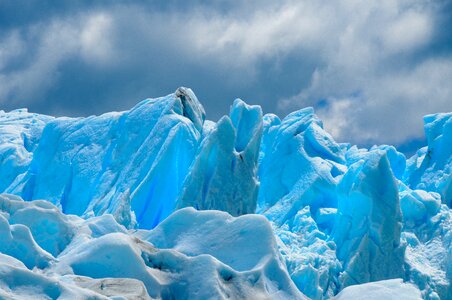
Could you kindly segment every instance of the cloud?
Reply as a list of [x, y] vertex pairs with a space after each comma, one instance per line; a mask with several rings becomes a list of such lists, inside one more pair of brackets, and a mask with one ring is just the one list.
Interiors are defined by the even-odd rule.
[[100, 13], [99, 14], [95, 14], [89, 17], [83, 25], [80, 34], [80, 38], [81, 54], [83, 57], [91, 62], [98, 63], [107, 63], [114, 57], [112, 41], [112, 28], [113, 22], [111, 16]]
[[190, 35], [190, 39], [195, 41], [195, 45], [198, 51], [202, 51], [227, 58], [226, 63], [250, 66], [263, 58], [274, 57], [280, 55], [286, 55], [299, 47], [309, 48], [313, 44], [320, 44], [322, 32], [328, 29], [328, 23], [323, 21], [322, 15], [326, 12], [315, 12], [316, 6], [286, 4], [275, 7], [259, 10], [245, 18], [238, 18], [228, 15], [208, 14], [194, 15], [188, 22], [187, 31]]
[[[318, 108], [318, 113], [324, 120], [326, 128], [339, 140], [362, 144], [381, 143], [393, 143], [398, 144], [423, 137], [422, 116], [426, 114], [452, 110], [452, 89], [449, 83], [452, 79], [452, 55], [422, 55], [434, 41], [436, 30], [441, 30], [440, 25], [435, 23], [435, 7], [428, 6], [423, 1], [393, 1], [389, 3], [383, 1], [381, 5], [371, 2], [364, 6], [360, 3], [356, 3], [344, 10], [338, 7], [336, 18], [348, 20], [325, 37], [333, 47], [326, 56], [319, 55], [323, 63], [318, 66], [311, 76], [310, 84], [304, 87], [295, 95], [279, 100], [279, 107], [282, 112], [303, 106], [310, 105]], [[349, 13], [352, 6], [354, 13]]]
[[15, 56], [20, 55], [24, 50], [24, 44], [19, 35], [18, 31], [12, 31], [5, 37], [3, 41], [0, 45], [0, 70], [2, 70], [6, 67], [10, 60], [14, 59]]
[[124, 1], [111, 4], [66, 3], [44, 11], [27, 6], [27, 11], [37, 11], [36, 16], [8, 21], [0, 32], [0, 104], [9, 107], [28, 106], [45, 113], [87, 114], [128, 108], [141, 98], [166, 94], [180, 85], [192, 86], [205, 105], [211, 119], [226, 113], [233, 98], [238, 97], [263, 106], [266, 111], [277, 111], [282, 115], [305, 106], [314, 106], [327, 127], [338, 140], [363, 144], [374, 143], [400, 143], [422, 137], [422, 115], [452, 109], [452, 92], [448, 84], [452, 79], [452, 49], [447, 47], [448, 41], [443, 29], [448, 24], [452, 24], [452, 16], [447, 13], [447, 4], [425, 0], [343, 1], [320, 2], [311, 0], [289, 1], [267, 1], [228, 2], [217, 1], [207, 4], [194, 0], [183, 4], [171, 0], [147, 4], [137, 1]]
[[[28, 98], [37, 93], [41, 93], [51, 86], [55, 75], [55, 71], [61, 60], [70, 55], [74, 46], [74, 33], [69, 25], [58, 23], [53, 23], [43, 28], [39, 25], [30, 29], [27, 33], [33, 37], [37, 36], [38, 44], [32, 49], [29, 48], [30, 45], [25, 40], [22, 34], [15, 33], [0, 44], [2, 49], [8, 49], [13, 53], [5, 63], [0, 76], [2, 83], [0, 87], [0, 95], [1, 99], [9, 99], [15, 96], [22, 98]], [[11, 60], [19, 61], [21, 57], [31, 55], [31, 58], [25, 59], [25, 63], [15, 68], [9, 68], [8, 63]], [[12, 37], [14, 41], [14, 44], [21, 45], [27, 44], [27, 48], [17, 52], [11, 50], [10, 45]], [[45, 34], [41, 35], [40, 30], [45, 30]]]
[[[83, 15], [62, 19], [57, 18], [49, 22], [38, 23], [22, 30], [14, 30], [0, 42], [0, 78], [1, 82], [0, 89], [0, 103], [14, 99], [20, 99], [25, 104], [34, 101], [42, 95], [55, 84], [59, 76], [59, 67], [67, 61], [75, 57], [79, 57], [93, 64], [101, 64], [112, 58], [112, 51], [109, 39], [110, 19], [102, 14], [92, 14], [90, 15]], [[18, 65], [17, 61], [24, 61]]]
[[428, 42], [432, 35], [432, 16], [415, 11], [409, 10], [407, 13], [403, 14], [385, 29], [381, 37], [383, 42], [383, 46], [385, 50], [392, 54], [397, 52], [408, 51], [424, 45]]
[[331, 97], [326, 100], [327, 104], [318, 109], [318, 113], [324, 121], [325, 127], [335, 136], [344, 141], [367, 143], [373, 143], [380, 141], [399, 144], [409, 140], [422, 138], [423, 132], [422, 116], [430, 113], [443, 112], [450, 108], [452, 89], [450, 82], [452, 75], [452, 59], [445, 58], [425, 61], [409, 72], [398, 74], [393, 74], [387, 77], [383, 76], [376, 78], [368, 85], [362, 87], [363, 93], [348, 97], [340, 98]]

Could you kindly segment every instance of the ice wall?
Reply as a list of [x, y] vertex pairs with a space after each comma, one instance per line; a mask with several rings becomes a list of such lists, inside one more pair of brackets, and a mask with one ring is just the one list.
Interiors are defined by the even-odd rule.
[[424, 126], [428, 144], [427, 147], [421, 148], [413, 157], [408, 160], [408, 165], [405, 174], [405, 180], [410, 187], [414, 189], [420, 189], [440, 193], [443, 202], [452, 208], [452, 117], [452, 113], [441, 113], [437, 114], [428, 115], [424, 117]]
[[338, 186], [338, 193], [339, 197], [337, 215], [333, 235], [337, 248], [337, 257], [342, 261], [344, 270], [340, 278], [343, 287], [356, 284], [403, 277], [404, 273], [404, 248], [400, 240], [402, 225], [402, 216], [399, 201], [398, 188], [385, 152], [376, 150], [368, 152], [364, 159], [358, 161], [351, 165]]
[[[176, 93], [162, 98], [144, 100], [129, 111], [85, 118], [59, 118], [48, 121], [39, 137], [30, 140], [37, 140], [33, 155], [20, 161], [21, 167], [15, 167], [14, 174], [19, 173], [11, 183], [9, 177], [1, 180], [5, 192], [17, 194], [27, 200], [46, 199], [57, 205], [64, 213], [75, 214], [87, 217], [107, 213], [113, 214], [118, 221], [127, 226], [137, 225], [143, 228], [152, 228], [170, 214], [174, 209], [186, 175], [194, 159], [201, 136], [205, 116], [203, 108], [191, 90], [180, 87]], [[13, 144], [9, 147], [16, 151], [24, 151], [22, 146]], [[3, 130], [11, 134], [21, 128], [8, 129], [2, 126]], [[34, 130], [40, 133], [43, 121]], [[7, 169], [8, 165], [2, 165], [2, 170]], [[38, 121], [43, 118], [34, 116]]]
[[52, 117], [30, 113], [25, 109], [18, 109], [7, 113], [0, 110], [0, 191], [5, 191], [18, 176], [26, 172], [33, 158], [33, 154], [39, 142], [43, 129], [47, 123], [54, 119]]

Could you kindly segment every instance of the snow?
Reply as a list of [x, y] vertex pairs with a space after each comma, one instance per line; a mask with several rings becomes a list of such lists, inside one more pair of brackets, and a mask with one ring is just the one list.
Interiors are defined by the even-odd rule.
[[[135, 297], [165, 299], [170, 298], [211, 299], [242, 298], [265, 299], [306, 299], [292, 282], [279, 253], [270, 223], [262, 216], [248, 215], [235, 218], [225, 212], [215, 211], [197, 211], [192, 208], [181, 209], [152, 230], [129, 230], [118, 224], [110, 214], [85, 220], [73, 215], [65, 215], [47, 201], [24, 202], [16, 197], [1, 194], [0, 289], [0, 297], [22, 299], [40, 297], [54, 299], [74, 299], [76, 295], [82, 299], [104, 299], [104, 296], [131, 298]], [[53, 245], [62, 245], [53, 255], [45, 251], [43, 247], [54, 249]], [[36, 232], [36, 239], [30, 228], [41, 226], [43, 232]], [[16, 218], [16, 214], [26, 211], [28, 218]], [[9, 225], [15, 217], [16, 224]], [[42, 224], [49, 217], [50, 223]], [[225, 240], [217, 240], [220, 234]], [[243, 255], [237, 256], [239, 250]]]
[[174, 93], [160, 98], [143, 100], [130, 110], [82, 118], [53, 117], [30, 113], [25, 109], [0, 113], [0, 256], [0, 298], [24, 299], [28, 298], [133, 299], [171, 298], [210, 299], [363, 299], [452, 299], [452, 175], [452, 113], [433, 114], [423, 118], [428, 144], [408, 159], [392, 145], [377, 145], [367, 149], [335, 141], [323, 128], [322, 122], [309, 107], [293, 112], [282, 119], [272, 114], [263, 115], [261, 107], [236, 99], [229, 113], [217, 122], [206, 120], [205, 110], [191, 89], [180, 88]]
[[1, 254], [0, 261], [0, 298], [5, 299], [90, 299], [109, 299], [99, 294], [97, 294], [87, 289], [82, 289], [74, 285], [67, 284], [56, 278], [46, 276], [26, 269], [17, 262], [13, 264], [11, 258], [6, 258]]
[[351, 286], [345, 289], [334, 298], [336, 300], [358, 300], [362, 299], [371, 300], [417, 300], [422, 299], [420, 292], [413, 284], [405, 283], [400, 279], [393, 279], [391, 280], [380, 281]]

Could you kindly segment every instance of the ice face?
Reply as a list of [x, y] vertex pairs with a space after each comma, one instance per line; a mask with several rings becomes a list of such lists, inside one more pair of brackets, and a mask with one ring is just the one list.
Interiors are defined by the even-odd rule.
[[225, 116], [207, 132], [201, 143], [195, 160], [187, 177], [179, 200], [178, 207], [192, 206], [198, 209], [215, 209], [225, 211], [235, 216], [255, 212], [258, 192], [257, 163], [262, 132], [262, 112], [260, 107], [247, 105], [241, 100], [237, 99], [231, 108], [230, 116]]
[[10, 112], [0, 111], [0, 193], [10, 193], [0, 197], [0, 275], [0, 299], [34, 292], [4, 278], [11, 276], [35, 282], [35, 295], [46, 297], [82, 295], [86, 298], [119, 297], [189, 297], [195, 299], [231, 297], [236, 298], [309, 299], [352, 298], [369, 289], [369, 297], [382, 297], [394, 293], [406, 296], [408, 291], [418, 296], [405, 281], [417, 285], [423, 299], [452, 299], [452, 215], [451, 211], [452, 113], [429, 115], [424, 118], [428, 144], [408, 160], [394, 146], [380, 145], [365, 149], [348, 144], [339, 144], [328, 134], [312, 108], [304, 108], [281, 119], [273, 114], [262, 115], [261, 108], [235, 99], [228, 115], [215, 122], [207, 120], [203, 108], [191, 89], [180, 88], [174, 93], [161, 98], [144, 100], [130, 110], [83, 118], [57, 118], [29, 113], [23, 109]]
[[297, 286], [304, 294], [313, 299], [321, 299], [335, 294], [339, 289], [339, 285], [336, 279], [342, 268], [340, 263], [335, 254], [336, 247], [330, 236], [336, 213], [337, 205], [336, 185], [346, 170], [344, 159], [344, 154], [339, 145], [323, 130], [321, 121], [315, 115], [312, 108], [306, 108], [288, 115], [282, 121], [274, 115], [264, 115], [264, 134], [261, 145], [261, 151], [259, 159], [259, 177], [261, 184], [259, 192], [257, 212], [266, 216], [273, 224], [280, 243], [280, 250], [285, 259], [288, 270]]
[[368, 152], [365, 160], [361, 160], [351, 165], [339, 184], [338, 189], [339, 198], [336, 222], [334, 225], [333, 236], [337, 246], [337, 256], [343, 263], [344, 271], [341, 275], [342, 286], [346, 286], [368, 282], [402, 277], [404, 272], [403, 265], [404, 248], [401, 244], [400, 239], [402, 224], [402, 218], [399, 201], [398, 188], [385, 152], [376, 150]]
[[29, 166], [41, 136], [42, 131], [46, 124], [54, 118], [51, 117], [30, 113], [25, 109], [19, 109], [6, 113], [0, 110], [0, 160], [1, 164], [0, 173], [0, 191], [5, 191], [13, 182], [16, 178], [25, 172]]
[[422, 189], [427, 191], [436, 192], [441, 195], [442, 202], [452, 208], [452, 114], [452, 113], [443, 113], [439, 114], [428, 115], [424, 117], [424, 122], [425, 134], [427, 138], [428, 144], [427, 148], [420, 149], [413, 157], [409, 159], [407, 169], [405, 173], [405, 180], [410, 187], [414, 189]]
[[308, 108], [290, 114], [281, 121], [276, 117], [267, 115], [264, 129], [265, 135], [262, 141], [261, 152], [259, 164], [259, 176], [261, 183], [257, 211], [266, 215], [280, 225], [289, 220], [301, 209], [307, 205], [312, 206], [314, 210], [324, 207], [337, 207], [337, 201], [334, 190], [337, 183], [337, 178], [344, 173], [345, 167], [339, 163], [344, 162], [343, 154], [339, 147], [323, 129], [320, 120], [316, 117], [312, 108]]
[[[61, 118], [49, 121], [42, 132], [32, 158], [22, 162], [29, 164], [14, 172], [26, 171], [18, 176], [4, 191], [20, 195], [26, 200], [46, 199], [57, 205], [64, 213], [75, 214], [88, 217], [108, 213], [112, 214], [124, 225], [133, 227], [136, 223], [143, 228], [152, 228], [173, 211], [184, 180], [196, 153], [204, 120], [204, 110], [190, 89], [179, 89], [176, 93], [162, 98], [145, 100], [127, 112], [106, 114], [101, 116], [75, 119]], [[17, 151], [24, 151], [19, 147]]]

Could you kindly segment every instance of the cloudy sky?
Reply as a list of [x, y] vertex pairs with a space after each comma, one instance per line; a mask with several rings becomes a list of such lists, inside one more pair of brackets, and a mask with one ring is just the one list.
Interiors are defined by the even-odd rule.
[[0, 0], [0, 109], [7, 110], [27, 106], [31, 111], [56, 115], [84, 116], [115, 110], [126, 110], [144, 98], [169, 94], [179, 86], [191, 87], [205, 106], [209, 119], [216, 120], [228, 111], [233, 100], [238, 97], [252, 104], [260, 104], [266, 112], [272, 112], [281, 116], [306, 106], [313, 106], [324, 121], [325, 126], [338, 141], [365, 145], [388, 143], [398, 145], [407, 152], [423, 143], [422, 116], [430, 113], [452, 111], [452, 1], [385, 0], [353, 1], [195, 1], [97, 1], [44, 1]]

